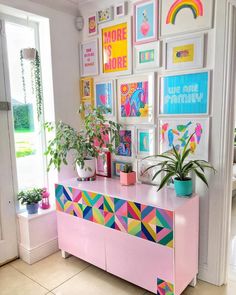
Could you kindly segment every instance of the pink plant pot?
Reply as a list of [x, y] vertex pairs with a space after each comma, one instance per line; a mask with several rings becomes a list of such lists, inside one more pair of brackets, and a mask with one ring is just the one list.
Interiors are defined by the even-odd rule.
[[127, 186], [132, 185], [134, 185], [136, 182], [136, 172], [125, 173], [121, 171], [120, 174], [120, 181], [121, 185]]

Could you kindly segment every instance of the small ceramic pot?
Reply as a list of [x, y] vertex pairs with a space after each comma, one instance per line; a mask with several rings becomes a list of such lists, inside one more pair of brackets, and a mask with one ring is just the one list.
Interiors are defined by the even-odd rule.
[[189, 197], [191, 196], [193, 192], [193, 188], [192, 179], [188, 179], [183, 181], [182, 180], [174, 179], [174, 186], [176, 194], [179, 197]]
[[31, 204], [27, 204], [26, 206], [28, 214], [34, 214], [38, 213], [39, 204], [37, 203], [33, 203]]
[[87, 179], [86, 178], [94, 177], [96, 169], [96, 163], [95, 158], [89, 158], [84, 160], [85, 164], [83, 168], [81, 168], [77, 163], [76, 165], [77, 171], [79, 178], [83, 179], [83, 178]]
[[136, 172], [125, 173], [121, 171], [120, 172], [120, 181], [121, 185], [122, 185], [126, 186], [133, 185], [136, 183]]

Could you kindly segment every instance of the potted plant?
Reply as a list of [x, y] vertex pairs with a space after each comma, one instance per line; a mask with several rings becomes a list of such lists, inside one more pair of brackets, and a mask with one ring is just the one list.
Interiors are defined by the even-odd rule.
[[160, 173], [164, 172], [165, 174], [159, 186], [158, 191], [160, 190], [169, 182], [174, 178], [174, 186], [177, 196], [182, 197], [187, 197], [192, 195], [193, 190], [192, 179], [188, 176], [192, 173], [196, 175], [199, 178], [208, 186], [207, 180], [205, 176], [205, 169], [210, 169], [216, 171], [207, 161], [203, 160], [193, 160], [187, 161], [188, 156], [190, 155], [192, 151], [189, 147], [190, 142], [194, 134], [192, 134], [189, 138], [182, 151], [176, 149], [174, 145], [172, 150], [167, 152], [160, 155], [152, 156], [153, 157], [162, 159], [162, 162], [153, 165], [147, 168], [146, 171], [150, 169], [157, 168], [159, 169], [155, 174], [152, 180], [154, 180]]
[[18, 200], [21, 201], [21, 204], [26, 206], [28, 213], [29, 214], [33, 214], [38, 213], [38, 209], [39, 205], [38, 203], [42, 200], [42, 194], [44, 189], [38, 188], [32, 188], [34, 189], [25, 190], [18, 193]]
[[[48, 131], [55, 131], [55, 137], [51, 140], [45, 153], [49, 158], [48, 170], [53, 166], [59, 171], [62, 164], [68, 165], [67, 159], [68, 153], [72, 152], [74, 165], [77, 169], [79, 178], [84, 179], [93, 177], [95, 175], [96, 165], [95, 157], [96, 159], [104, 148], [108, 149], [111, 153], [115, 152], [115, 148], [119, 143], [119, 135], [120, 125], [106, 118], [104, 108], [101, 107], [97, 108], [92, 108], [85, 117], [84, 125], [82, 129], [78, 131], [64, 122], [52, 123], [46, 123], [45, 126]], [[108, 135], [109, 140], [106, 139]]]
[[128, 164], [125, 164], [123, 168], [121, 169], [120, 174], [120, 181], [121, 185], [127, 186], [132, 185], [136, 183], [136, 172], [132, 170], [132, 165]]

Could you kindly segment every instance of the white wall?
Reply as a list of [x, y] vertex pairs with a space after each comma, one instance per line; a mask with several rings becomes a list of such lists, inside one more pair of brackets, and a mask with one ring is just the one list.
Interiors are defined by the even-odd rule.
[[[220, 191], [219, 189], [222, 179], [220, 179], [221, 172], [220, 161], [219, 157], [220, 153], [221, 138], [220, 135], [222, 114], [221, 113], [221, 105], [223, 98], [219, 89], [223, 87], [222, 78], [218, 80], [215, 75], [216, 53], [216, 35], [220, 38], [224, 37], [223, 26], [222, 26], [224, 20], [222, 16], [223, 12], [222, 7], [226, 7], [226, 1], [216, 0], [216, 4], [213, 12], [214, 18], [214, 25], [212, 29], [205, 31], [206, 35], [205, 44], [205, 69], [209, 69], [212, 70], [212, 83], [211, 96], [210, 113], [211, 125], [209, 139], [209, 160], [218, 171], [217, 175], [214, 178], [209, 175], [210, 183], [210, 188], [208, 191], [198, 180], [196, 183], [196, 190], [200, 196], [200, 242], [199, 265], [199, 277], [204, 280], [217, 284], [222, 282], [219, 277], [219, 261], [218, 257], [220, 246], [218, 247], [219, 238], [214, 240], [216, 236], [216, 230], [219, 234], [222, 224], [221, 222], [220, 207], [214, 206], [217, 201], [219, 206], [223, 184]], [[99, 0], [79, 6], [80, 13], [84, 16], [86, 24], [86, 16], [90, 15], [99, 9], [105, 8], [109, 5], [121, 2], [118, 0], [109, 0], [111, 1]], [[224, 57], [222, 53], [223, 43], [221, 48], [217, 48], [217, 53], [222, 52], [221, 55], [217, 54], [218, 66], [220, 66]], [[133, 15], [132, 8], [132, 3], [136, 0], [129, 0], [129, 15]], [[83, 40], [89, 39], [86, 34], [87, 30], [85, 26], [83, 34]], [[158, 70], [158, 74], [164, 73], [164, 69], [162, 68]], [[216, 23], [215, 14], [215, 9], [219, 16]], [[215, 223], [215, 229], [213, 234], [212, 227]], [[177, 35], [173, 37], [178, 37]], [[217, 189], [219, 193], [217, 194]]]
[[[15, 8], [27, 12], [20, 14], [26, 21], [27, 17], [35, 19], [35, 14], [49, 19], [50, 29], [52, 65], [53, 85], [55, 112], [55, 119], [63, 121], [70, 124], [74, 127], [78, 128], [80, 123], [79, 116], [76, 114], [79, 107], [79, 61], [78, 52], [79, 32], [75, 29], [74, 22], [75, 16], [55, 10], [39, 4], [26, 0], [0, 0], [0, 4]], [[59, 176], [59, 179], [71, 177], [75, 175], [74, 170], [71, 165], [63, 168]], [[0, 8], [0, 11], [8, 12], [6, 9]], [[50, 63], [48, 66], [50, 72]], [[9, 13], [13, 13], [10, 9]]]

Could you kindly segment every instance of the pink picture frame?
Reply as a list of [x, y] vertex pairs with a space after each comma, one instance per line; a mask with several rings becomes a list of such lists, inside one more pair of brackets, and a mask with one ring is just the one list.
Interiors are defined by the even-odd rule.
[[144, 0], [136, 2], [135, 2], [133, 6], [133, 44], [136, 45], [143, 44], [151, 42], [156, 41], [158, 40], [159, 30], [159, 24], [158, 20], [159, 10], [158, 0]]

